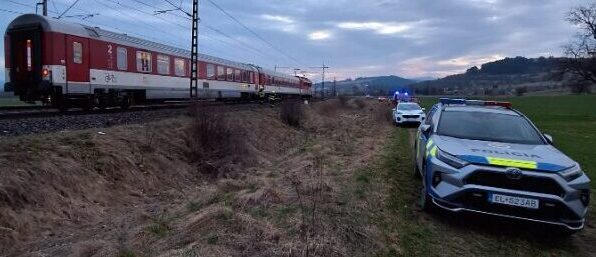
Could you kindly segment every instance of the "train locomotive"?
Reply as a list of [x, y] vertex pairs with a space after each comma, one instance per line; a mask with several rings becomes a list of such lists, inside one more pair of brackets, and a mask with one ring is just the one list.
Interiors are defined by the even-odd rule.
[[237, 62], [199, 53], [198, 66], [198, 88], [191, 92], [189, 81], [191, 71], [190, 62], [190, 51], [102, 29], [33, 14], [25, 14], [16, 18], [9, 24], [5, 34], [5, 56], [6, 76], [5, 91], [14, 93], [22, 101], [29, 102], [38, 101], [63, 110], [72, 107], [79, 107], [88, 109], [115, 106], [126, 108], [133, 104], [140, 103], [190, 99], [192, 95], [202, 99], [222, 99], [253, 100], [273, 94], [280, 98], [310, 98], [312, 94], [312, 82], [307, 78], [289, 75], [264, 69], [256, 65]]

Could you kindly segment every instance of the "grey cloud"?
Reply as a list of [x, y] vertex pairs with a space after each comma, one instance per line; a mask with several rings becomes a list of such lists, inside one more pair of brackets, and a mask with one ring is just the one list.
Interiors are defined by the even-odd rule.
[[[591, 0], [530, 0], [526, 1], [508, 0], [375, 0], [367, 1], [345, 0], [304, 0], [300, 1], [280, 0], [276, 1], [264, 0], [241, 1], [233, 0], [221, 0], [216, 2], [248, 26], [289, 55], [301, 60], [299, 64], [285, 57], [259, 40], [236, 24], [206, 1], [201, 1], [201, 50], [225, 58], [254, 63], [270, 68], [274, 66], [296, 66], [308, 70], [305, 66], [318, 66], [324, 61], [332, 67], [330, 71], [340, 78], [361, 75], [395, 74], [408, 77], [429, 76], [439, 76], [461, 71], [469, 66], [496, 56], [513, 56], [561, 55], [561, 47], [574, 33], [573, 27], [566, 23], [563, 18], [568, 9], [574, 6], [591, 2]], [[122, 19], [122, 14], [97, 4], [96, 0], [82, 0], [81, 9], [95, 10], [103, 15], [84, 22], [93, 25], [117, 27], [124, 32], [140, 34], [167, 43], [188, 47], [188, 32], [179, 26], [124, 8], [119, 11], [134, 15], [132, 19]], [[375, 23], [374, 28], [358, 29], [342, 27], [341, 23]], [[181, 24], [189, 24], [189, 21], [167, 13], [163, 18]], [[407, 29], [391, 28], [381, 33], [378, 24], [398, 26], [404, 24], [409, 25]], [[136, 4], [131, 0], [118, 0], [127, 5], [133, 5], [146, 12], [153, 12], [151, 8]], [[168, 8], [168, 4], [161, 0], [145, 1], [156, 8]], [[210, 30], [206, 26], [215, 28], [243, 43], [238, 43]], [[8, 25], [9, 19], [5, 16], [0, 19], [0, 28]], [[317, 37], [308, 37], [314, 32], [326, 32], [328, 38], [319, 33]], [[64, 4], [57, 0], [58, 8], [64, 8]], [[190, 1], [186, 1], [184, 8], [189, 9]], [[109, 1], [97, 0], [113, 6]], [[16, 6], [8, 6], [14, 9], [24, 10]], [[246, 50], [247, 46], [259, 51]]]

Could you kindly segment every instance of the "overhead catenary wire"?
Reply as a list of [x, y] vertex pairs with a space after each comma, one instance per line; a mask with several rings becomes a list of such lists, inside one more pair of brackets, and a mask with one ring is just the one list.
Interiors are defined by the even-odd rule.
[[189, 27], [178, 23], [174, 22], [152, 14], [131, 6], [123, 4], [119, 1], [109, 0], [105, 0], [112, 3], [117, 4], [125, 8], [127, 8], [149, 16], [154, 17], [163, 21], [167, 23], [169, 23], [185, 29], [189, 29]]
[[220, 6], [211, 0], [207, 0], [207, 1], [227, 16], [246, 30], [257, 38], [262, 41], [270, 47], [280, 53], [287, 58], [290, 59], [298, 64], [302, 66], [306, 66], [297, 59], [287, 54], [283, 51], [267, 40], [251, 29], [235, 17]]
[[[118, 9], [114, 8], [113, 7], [101, 2], [102, 1], [97, 0], [93, 0], [97, 3], [107, 8], [109, 8], [123, 15], [127, 15], [127, 14]], [[164, 31], [164, 30], [153, 27], [154, 30], [164, 34], [167, 35], [171, 36], [174, 38], [181, 38], [180, 35], [177, 35], [170, 32]], [[112, 0], [108, 0], [110, 1]]]
[[[199, 25], [204, 27], [208, 30], [218, 34], [236, 43], [235, 47], [239, 47], [263, 57], [268, 58], [272, 58], [277, 59], [277, 57], [250, 45], [238, 39], [227, 34], [219, 29], [204, 23], [205, 22], [200, 22]], [[166, 10], [157, 8], [154, 16], [160, 14], [167, 14], [165, 13], [171, 14], [171, 11], [180, 11], [188, 15], [190, 14], [186, 11], [181, 8], [182, 0], [178, 6], [168, 0], [164, 1], [173, 7], [177, 9], [173, 10]], [[226, 44], [232, 45], [231, 43], [215, 37], [210, 37], [208, 38], [222, 42]], [[189, 17], [179, 15], [175, 15], [177, 17], [190, 20]], [[145, 6], [153, 7], [149, 5], [144, 3]], [[135, 2], [140, 2], [137, 0], [131, 0]], [[185, 27], [185, 29], [190, 29], [189, 27]], [[203, 36], [207, 35], [203, 33]]]
[[[264, 57], [267, 57], [265, 53], [238, 40], [234, 38], [211, 26], [206, 25], [207, 29], [223, 36], [228, 39], [236, 42], [238, 46], [235, 46], [231, 43], [215, 37], [209, 37], [210, 39], [215, 40], [230, 45], [234, 47], [240, 47], [248, 51], [251, 51], [255, 53]], [[191, 29], [190, 27], [171, 21], [155, 15], [146, 11], [124, 4], [119, 1], [109, 0], [105, 0], [118, 5], [124, 8], [130, 9], [138, 12], [152, 18], [156, 18], [163, 21], [177, 26], [186, 29]], [[147, 4], [143, 4], [154, 9], [156, 8]], [[188, 18], [183, 16], [177, 16], [183, 18]], [[140, 2], [135, 0], [131, 0], [135, 2]], [[205, 36], [205, 34], [202, 35]], [[210, 49], [213, 50], [213, 48]]]
[[6, 9], [0, 8], [0, 11], [9, 13], [18, 14], [25, 14], [25, 13], [17, 11], [10, 10]]
[[34, 6], [22, 3], [21, 2], [17, 2], [12, 0], [5, 0], [7, 1], [14, 4], [23, 6], [28, 7], [34, 7]]
[[80, 0], [76, 0], [69, 6], [68, 7], [68, 8], [63, 11], [57, 18], [58, 19], [62, 18], [63, 14], [64, 15], [77, 4]]
[[60, 12], [59, 11], [56, 6], [55, 0], [51, 0], [53, 7], [56, 12]]

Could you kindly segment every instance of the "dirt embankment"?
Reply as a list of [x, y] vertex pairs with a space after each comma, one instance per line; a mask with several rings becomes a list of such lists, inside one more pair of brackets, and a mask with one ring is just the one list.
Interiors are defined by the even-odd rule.
[[[364, 198], [356, 185], [369, 179], [359, 173], [380, 149], [390, 127], [386, 121], [387, 106], [372, 102], [342, 100], [317, 103], [306, 107], [299, 127], [292, 127], [279, 120], [279, 109], [256, 108], [224, 114], [225, 137], [218, 139], [222, 147], [213, 147], [208, 137], [200, 139], [196, 130], [210, 130], [203, 124], [197, 128], [197, 117], [180, 117], [149, 124], [124, 126], [103, 129], [13, 138], [0, 142], [0, 256], [359, 256], [367, 256], [383, 247], [383, 236], [377, 227], [368, 225], [370, 208], [380, 208], [381, 196]], [[213, 152], [214, 148], [226, 150]]]

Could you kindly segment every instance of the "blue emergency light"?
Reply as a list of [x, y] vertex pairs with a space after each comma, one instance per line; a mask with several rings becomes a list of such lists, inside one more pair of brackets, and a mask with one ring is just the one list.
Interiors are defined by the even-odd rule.
[[440, 98], [439, 101], [441, 104], [448, 105], [466, 105], [487, 106], [498, 106], [507, 108], [511, 108], [513, 106], [510, 102], [490, 101], [474, 100], [458, 99], [444, 98]]

